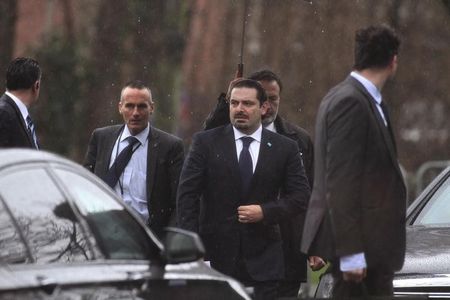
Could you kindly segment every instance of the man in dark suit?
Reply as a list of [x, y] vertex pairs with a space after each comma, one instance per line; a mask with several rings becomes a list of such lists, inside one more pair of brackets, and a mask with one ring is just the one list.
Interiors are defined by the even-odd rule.
[[257, 81], [246, 79], [235, 83], [230, 96], [230, 116], [231, 124], [200, 132], [195, 135], [181, 174], [177, 200], [177, 220], [180, 227], [200, 233], [205, 245], [212, 267], [255, 287], [255, 295], [257, 299], [273, 299], [276, 295], [278, 281], [284, 277], [284, 263], [279, 222], [303, 211], [309, 198], [309, 187], [296, 143], [292, 140], [262, 128], [261, 119], [267, 108], [265, 91]]
[[[265, 90], [267, 97], [267, 109], [265, 113], [262, 117], [262, 125], [267, 129], [287, 137], [295, 141], [298, 145], [308, 180], [311, 187], [313, 186], [313, 145], [310, 137], [307, 131], [302, 128], [287, 121], [278, 114], [279, 107], [281, 99], [282, 83], [280, 78], [272, 71], [266, 69], [252, 73], [248, 78], [259, 82]], [[280, 281], [278, 288], [278, 297], [297, 297], [301, 282], [306, 282], [307, 278], [306, 256], [300, 252], [300, 244], [302, 231], [305, 218], [305, 212], [302, 212], [293, 217], [279, 222], [283, 244], [283, 252], [285, 260], [285, 278]], [[211, 128], [230, 123], [229, 111], [225, 94], [220, 94], [218, 103], [205, 122], [205, 128]], [[235, 79], [230, 83], [230, 87], [235, 82], [240, 79]]]
[[394, 271], [400, 269], [403, 263], [405, 247], [405, 228], [406, 190], [397, 159], [396, 147], [388, 112], [380, 92], [386, 81], [395, 74], [397, 67], [397, 55], [400, 42], [394, 31], [386, 26], [370, 26], [356, 32], [354, 71], [342, 82], [330, 90], [321, 103], [317, 116], [315, 150], [315, 182], [308, 209], [302, 241], [302, 251], [330, 259], [333, 265], [333, 275], [335, 283], [333, 289], [333, 297], [347, 297], [392, 295], [393, 291], [392, 281]]
[[[84, 165], [110, 185], [129, 207], [134, 209], [157, 235], [161, 235], [163, 228], [169, 225], [172, 217], [174, 222], [175, 216], [174, 212], [175, 208], [176, 194], [180, 172], [184, 155], [183, 145], [181, 139], [160, 130], [150, 125], [149, 118], [155, 108], [150, 89], [139, 81], [130, 81], [122, 90], [118, 107], [125, 124], [105, 127], [94, 130], [92, 134], [84, 161]], [[122, 155], [129, 148], [128, 161], [120, 163]]]
[[9, 64], [6, 74], [6, 93], [0, 97], [0, 148], [9, 148], [13, 147], [39, 149], [35, 131], [35, 127], [28, 110], [31, 105], [36, 102], [39, 96], [40, 89], [41, 71], [38, 62], [30, 58], [19, 57], [15, 59]]

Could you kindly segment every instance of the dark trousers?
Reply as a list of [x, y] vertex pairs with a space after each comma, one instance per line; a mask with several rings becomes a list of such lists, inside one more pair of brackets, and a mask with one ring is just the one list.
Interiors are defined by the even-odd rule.
[[273, 300], [277, 298], [278, 285], [278, 281], [270, 280], [272, 281], [255, 281], [248, 272], [245, 263], [242, 259], [238, 259], [237, 266], [235, 273], [231, 275], [238, 280], [243, 284], [248, 287], [249, 286], [253, 287], [254, 291], [254, 295], [251, 299], [258, 300]]
[[278, 290], [277, 294], [279, 298], [284, 297], [297, 297], [299, 292], [300, 286], [302, 281], [300, 280], [283, 280], [279, 282], [278, 286]]
[[361, 283], [357, 283], [346, 281], [344, 281], [342, 272], [338, 269], [340, 264], [335, 264], [333, 270], [333, 279], [334, 281], [332, 294], [334, 298], [364, 297], [371, 296], [393, 296], [393, 272], [382, 268], [371, 268], [367, 269], [367, 275]]

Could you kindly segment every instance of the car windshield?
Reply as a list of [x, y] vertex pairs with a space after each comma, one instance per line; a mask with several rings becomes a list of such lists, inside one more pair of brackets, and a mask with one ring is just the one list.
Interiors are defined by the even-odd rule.
[[450, 224], [450, 177], [447, 178], [436, 191], [418, 215], [415, 221], [414, 220], [414, 225], [422, 225], [441, 224], [439, 225]]
[[144, 259], [157, 258], [160, 249], [153, 242], [143, 228], [130, 214], [127, 210], [108, 194], [97, 185], [81, 176], [65, 169], [55, 169], [59, 179], [63, 181], [68, 189], [70, 194], [82, 215], [84, 216], [93, 234], [98, 245], [104, 254], [108, 259]]

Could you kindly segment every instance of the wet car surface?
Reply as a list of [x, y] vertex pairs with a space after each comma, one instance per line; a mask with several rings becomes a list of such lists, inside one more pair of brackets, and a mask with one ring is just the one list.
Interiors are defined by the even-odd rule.
[[[405, 297], [450, 298], [450, 168], [449, 166], [434, 179], [414, 202], [408, 207], [406, 223], [407, 238], [405, 260], [403, 268], [394, 275], [394, 296]], [[326, 274], [322, 277], [315, 297], [326, 298], [331, 297], [332, 279], [330, 274]]]
[[407, 241], [405, 261], [403, 268], [397, 273], [394, 280], [394, 284], [396, 295], [403, 296], [424, 296], [436, 298], [446, 298], [450, 297], [450, 166], [438, 175], [415, 201], [409, 206], [407, 214]]
[[15, 149], [11, 150], [0, 150], [0, 299], [44, 299], [48, 296], [68, 299], [250, 299], [240, 283], [208, 267], [201, 259], [204, 249], [197, 235], [180, 229], [168, 229], [165, 240], [161, 242], [132, 211], [125, 207], [117, 196], [97, 177], [78, 165], [58, 156], [41, 151]]

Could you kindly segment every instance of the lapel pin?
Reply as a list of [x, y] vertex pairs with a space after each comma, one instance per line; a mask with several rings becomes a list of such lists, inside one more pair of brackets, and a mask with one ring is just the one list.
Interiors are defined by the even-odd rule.
[[270, 148], [272, 145], [269, 141], [267, 144]]

